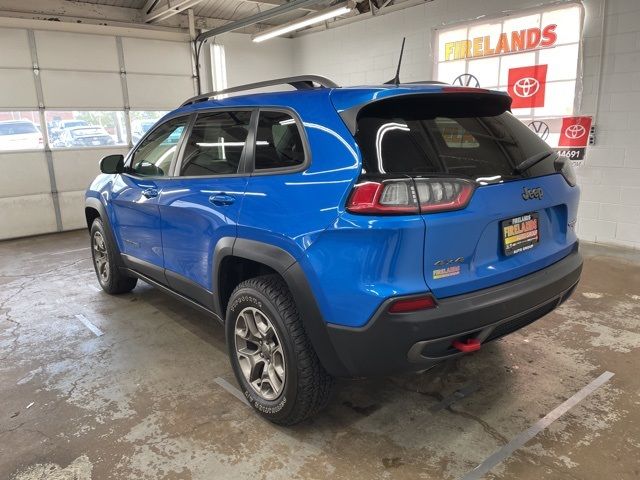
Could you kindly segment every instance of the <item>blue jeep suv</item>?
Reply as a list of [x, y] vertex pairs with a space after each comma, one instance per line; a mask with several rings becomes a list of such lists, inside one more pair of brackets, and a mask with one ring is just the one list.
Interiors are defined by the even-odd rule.
[[[510, 113], [511, 99], [503, 92], [428, 83], [340, 88], [323, 77], [307, 76], [265, 82], [194, 97], [159, 121], [126, 156], [112, 154], [101, 161], [101, 173], [87, 190], [85, 207], [95, 269], [103, 290], [115, 294], [131, 291], [139, 278], [209, 314], [224, 325], [232, 369], [247, 400], [264, 418], [288, 426], [313, 415], [327, 403], [335, 377], [371, 376], [426, 369], [443, 360], [480, 349], [483, 344], [525, 326], [552, 311], [572, 294], [583, 268], [575, 227], [579, 195], [571, 165]], [[295, 86], [293, 91], [231, 95], [227, 94], [280, 83]]]

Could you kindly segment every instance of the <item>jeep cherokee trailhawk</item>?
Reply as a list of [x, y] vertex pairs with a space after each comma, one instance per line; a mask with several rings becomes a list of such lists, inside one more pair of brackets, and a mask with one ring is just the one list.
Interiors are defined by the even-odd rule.
[[[324, 77], [305, 76], [253, 84], [192, 98], [153, 126], [127, 156], [111, 155], [101, 161], [101, 173], [86, 192], [86, 216], [96, 273], [103, 290], [113, 294], [131, 291], [139, 278], [210, 314], [224, 325], [232, 369], [248, 402], [264, 417], [279, 424], [295, 424], [326, 405], [335, 377], [380, 375], [428, 368], [440, 361], [480, 349], [483, 344], [525, 326], [547, 314], [569, 297], [580, 278], [582, 261], [574, 228], [580, 193], [570, 164], [510, 113], [511, 99], [503, 92], [430, 83], [339, 88]], [[228, 95], [275, 84], [292, 84], [294, 91]]]

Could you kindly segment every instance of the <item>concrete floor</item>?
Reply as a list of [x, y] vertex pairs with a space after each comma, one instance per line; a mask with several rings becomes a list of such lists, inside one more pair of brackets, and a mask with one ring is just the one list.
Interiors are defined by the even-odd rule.
[[[222, 329], [204, 316], [142, 283], [130, 294], [114, 298], [100, 291], [89, 260], [87, 233], [73, 232], [0, 243], [0, 479], [73, 479], [364, 478], [461, 479], [478, 464], [605, 371], [616, 373], [613, 378], [490, 471], [486, 478], [515, 479], [640, 479], [640, 254], [586, 245], [586, 262], [582, 281], [572, 300], [532, 326], [483, 348], [480, 352], [424, 373], [382, 379], [342, 381], [326, 413], [296, 428], [278, 428], [261, 420], [218, 383], [220, 378], [236, 385], [226, 357]], [[473, 392], [444, 409], [440, 402], [461, 388]], [[87, 319], [105, 333], [98, 337], [80, 320]]]

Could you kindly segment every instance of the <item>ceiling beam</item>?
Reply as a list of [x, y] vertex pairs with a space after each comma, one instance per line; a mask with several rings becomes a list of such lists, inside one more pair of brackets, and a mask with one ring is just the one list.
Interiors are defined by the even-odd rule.
[[281, 5], [259, 13], [241, 19], [236, 21], [232, 21], [223, 26], [209, 30], [200, 34], [196, 40], [203, 41], [208, 38], [227, 32], [233, 31], [253, 25], [301, 8], [315, 5], [327, 0], [292, 0], [287, 3]]
[[152, 10], [152, 11], [144, 16], [144, 23], [150, 23], [156, 21], [164, 20], [189, 9], [201, 2], [203, 0], [178, 0], [172, 5], [164, 8]]
[[147, 15], [157, 4], [160, 0], [147, 0], [141, 9], [140, 9], [143, 15]]
[[[239, 0], [246, 3], [259, 4], [267, 5], [276, 6], [282, 5], [288, 3], [287, 0]], [[312, 6], [304, 7], [299, 9], [301, 10], [314, 12], [322, 10], [320, 7]]]

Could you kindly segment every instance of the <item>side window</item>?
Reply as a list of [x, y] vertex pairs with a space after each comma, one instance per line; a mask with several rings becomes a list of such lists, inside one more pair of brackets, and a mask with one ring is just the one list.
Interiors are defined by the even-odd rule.
[[181, 117], [169, 121], [160, 126], [156, 129], [140, 144], [134, 153], [131, 165], [131, 169], [135, 174], [143, 176], [167, 176], [172, 161], [177, 153], [179, 140], [188, 122], [188, 117]]
[[300, 132], [295, 120], [291, 115], [281, 112], [260, 111], [256, 140], [255, 155], [255, 170], [293, 167], [303, 164], [305, 160], [305, 155], [303, 143]]
[[183, 156], [181, 167], [181, 176], [203, 176], [237, 174], [248, 134], [251, 116], [251, 111], [225, 111], [199, 114], [189, 137]]

